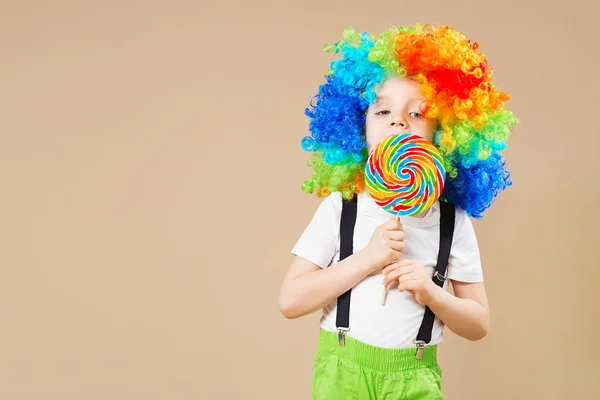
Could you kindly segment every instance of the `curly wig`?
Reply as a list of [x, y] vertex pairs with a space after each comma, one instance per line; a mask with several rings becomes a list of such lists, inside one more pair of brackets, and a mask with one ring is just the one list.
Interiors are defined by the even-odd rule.
[[466, 211], [469, 216], [479, 219], [500, 191], [511, 185], [510, 174], [500, 153], [505, 147], [511, 128], [518, 123], [512, 112], [504, 108], [509, 95], [492, 85], [492, 70], [480, 48], [479, 43], [467, 40], [464, 35], [448, 26], [417, 25], [394, 27], [376, 37], [367, 32], [359, 34], [351, 28], [346, 28], [341, 41], [324, 47], [326, 51], [341, 54], [341, 58], [331, 62], [329, 73], [305, 112], [310, 119], [310, 135], [302, 139], [302, 148], [313, 153], [308, 164], [314, 171], [312, 177], [304, 182], [302, 191], [324, 197], [337, 190], [348, 200], [364, 190], [364, 170], [368, 154], [365, 136], [366, 111], [375, 99], [378, 85], [390, 77], [407, 77], [420, 83], [422, 93], [426, 100], [425, 117], [438, 120], [438, 128], [434, 135], [434, 144], [443, 156], [447, 177], [441, 199], [452, 203]]

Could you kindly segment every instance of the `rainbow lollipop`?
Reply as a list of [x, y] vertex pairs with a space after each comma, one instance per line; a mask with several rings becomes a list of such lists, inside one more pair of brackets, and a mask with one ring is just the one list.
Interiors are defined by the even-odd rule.
[[[392, 135], [380, 142], [369, 156], [366, 166], [365, 179], [366, 188], [376, 203], [387, 211], [394, 214], [398, 220], [399, 215], [415, 215], [431, 207], [439, 198], [444, 187], [446, 174], [441, 154], [433, 144], [419, 136], [408, 134]], [[382, 302], [384, 306], [387, 293], [387, 287], [385, 285]]]
[[439, 198], [443, 189], [446, 175], [441, 154], [433, 144], [419, 136], [408, 134], [392, 135], [380, 142], [369, 156], [366, 166], [365, 180], [366, 188], [376, 203], [387, 211], [399, 215], [415, 215], [431, 207]]

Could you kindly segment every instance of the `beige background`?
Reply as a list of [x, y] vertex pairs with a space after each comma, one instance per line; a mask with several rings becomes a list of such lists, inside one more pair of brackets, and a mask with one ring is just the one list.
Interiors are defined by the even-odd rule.
[[589, 0], [552, 3], [529, 0], [495, 2], [439, 1], [416, 2], [312, 1], [199, 2], [195, 1], [0, 1], [0, 244], [0, 399], [58, 399], [309, 399], [312, 360], [317, 340], [319, 314], [288, 322], [278, 311], [279, 285], [293, 257], [289, 252], [320, 201], [299, 191], [310, 172], [300, 141], [309, 127], [304, 111], [334, 56], [322, 52], [323, 44], [338, 41], [346, 25], [378, 34], [394, 24], [430, 23], [452, 25], [482, 45], [495, 71], [495, 84], [514, 95], [508, 104], [521, 121], [505, 152], [515, 183], [476, 224], [492, 311], [492, 331], [483, 341], [472, 343], [448, 333], [441, 352], [446, 399], [571, 399], [600, 397], [598, 351], [594, 346], [599, 334], [598, 207], [600, 197], [597, 122], [599, 98], [596, 14]]

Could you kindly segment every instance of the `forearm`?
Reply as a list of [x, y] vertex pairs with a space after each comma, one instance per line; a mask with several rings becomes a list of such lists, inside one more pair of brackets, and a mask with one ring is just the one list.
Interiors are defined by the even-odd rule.
[[476, 301], [472, 299], [460, 298], [455, 296], [434, 284], [435, 288], [430, 302], [428, 305], [434, 313], [451, 331], [464, 338], [474, 341], [481, 339], [486, 336], [489, 329], [489, 309]]
[[304, 273], [295, 277], [285, 284], [281, 291], [282, 312], [286, 318], [297, 318], [309, 314], [322, 308], [354, 286], [369, 274], [369, 262], [362, 252], [358, 252], [346, 258], [340, 262], [323, 269]]

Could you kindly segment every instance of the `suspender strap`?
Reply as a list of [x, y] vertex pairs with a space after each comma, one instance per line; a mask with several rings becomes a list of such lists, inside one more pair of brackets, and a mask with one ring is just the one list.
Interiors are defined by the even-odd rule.
[[[453, 204], [442, 201], [439, 201], [441, 214], [440, 219], [440, 243], [436, 268], [433, 278], [434, 283], [442, 288], [446, 279], [446, 274], [453, 237], [455, 218], [455, 208]], [[415, 342], [418, 348], [417, 353], [417, 359], [422, 352], [423, 346], [431, 341], [432, 332], [434, 323], [435, 316], [432, 310], [426, 306], [424, 317]]]
[[[357, 203], [358, 195], [355, 194], [351, 200], [343, 199], [340, 226], [340, 261], [353, 254], [353, 240], [357, 211]], [[338, 339], [341, 346], [345, 345], [344, 335], [349, 329], [350, 302], [351, 298], [351, 288], [337, 298], [337, 305], [336, 325], [338, 329]]]

